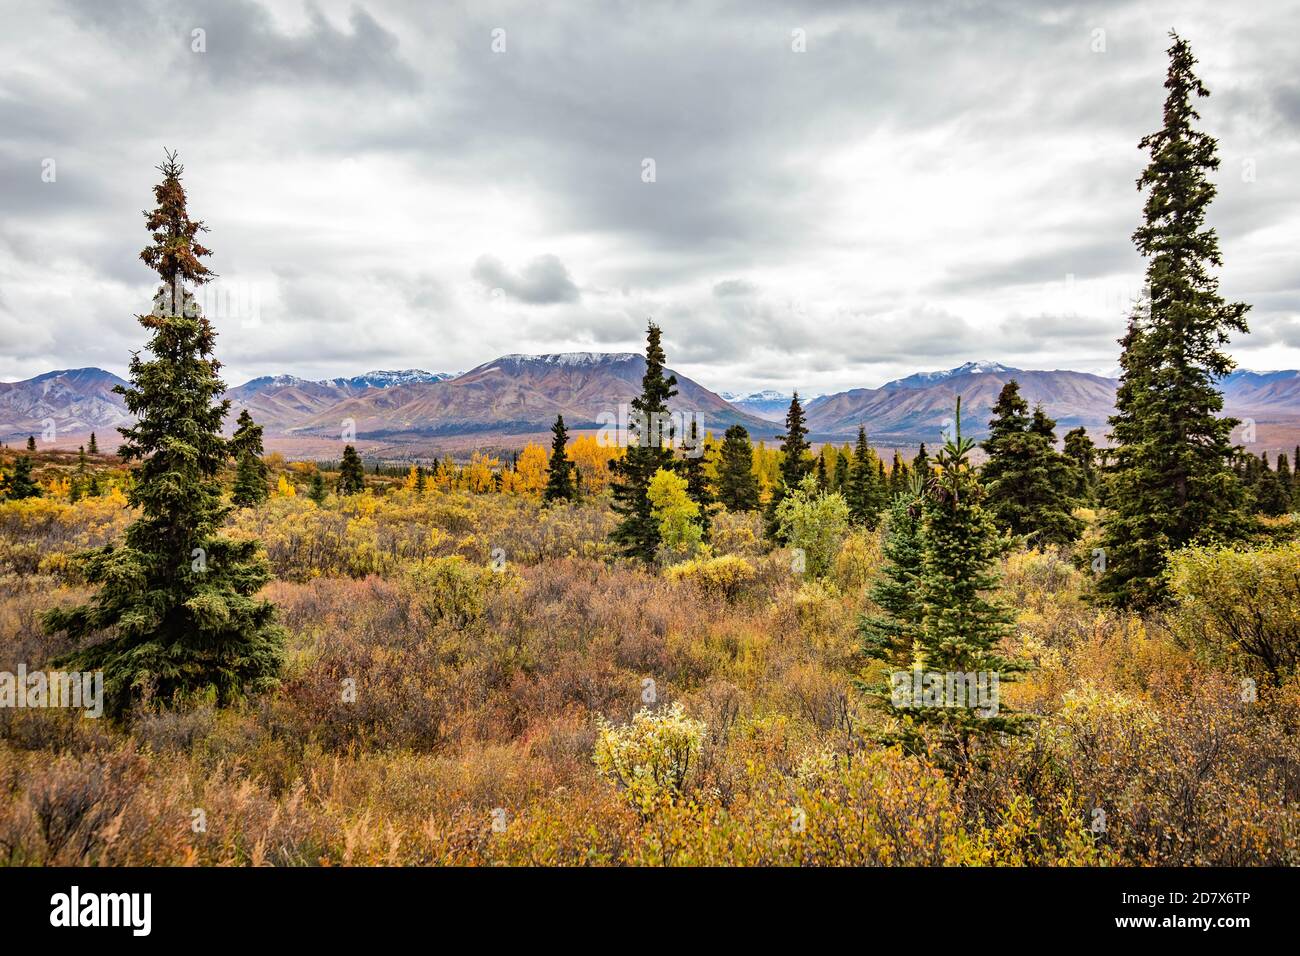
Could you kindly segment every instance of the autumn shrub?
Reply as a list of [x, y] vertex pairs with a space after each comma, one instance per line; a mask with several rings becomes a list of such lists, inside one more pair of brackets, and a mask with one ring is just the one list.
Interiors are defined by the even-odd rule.
[[1225, 547], [1184, 549], [1170, 557], [1169, 584], [1179, 607], [1174, 624], [1182, 638], [1211, 659], [1274, 681], [1294, 675], [1300, 662], [1300, 540], [1249, 550], [1237, 550]]
[[636, 713], [629, 724], [620, 727], [601, 720], [594, 756], [597, 769], [616, 783], [633, 806], [645, 816], [681, 797], [685, 790], [688, 776], [701, 751], [708, 730], [702, 722], [688, 717], [679, 702], [661, 711], [642, 709]]
[[755, 566], [735, 555], [724, 555], [712, 558], [698, 558], [668, 567], [665, 571], [666, 578], [673, 581], [693, 581], [707, 594], [728, 601], [734, 601], [755, 577]]

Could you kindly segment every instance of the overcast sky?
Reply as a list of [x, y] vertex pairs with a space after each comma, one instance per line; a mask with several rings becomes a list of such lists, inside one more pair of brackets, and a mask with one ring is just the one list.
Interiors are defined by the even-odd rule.
[[1252, 304], [1251, 333], [1232, 344], [1243, 367], [1300, 368], [1300, 5], [1292, 2], [1055, 4], [1039, 2], [704, 3], [180, 2], [157, 0], [0, 0], [0, 381], [92, 364], [123, 373], [154, 283], [137, 255], [148, 239], [142, 220], [164, 146], [181, 150], [192, 215], [206, 221], [221, 285], [211, 301], [228, 383], [282, 371], [315, 378], [383, 368], [466, 369], [508, 352], [640, 350], [647, 316], [663, 325], [670, 365], [715, 389], [833, 391], [984, 358], [1022, 367], [1113, 371], [1126, 310], [1140, 285], [1142, 265], [1129, 240], [1140, 214], [1138, 138], [1159, 125], [1170, 27], [1190, 40], [1212, 97], [1201, 102], [1202, 127], [1220, 140], [1219, 196], [1209, 216], [1222, 237], [1224, 293]]

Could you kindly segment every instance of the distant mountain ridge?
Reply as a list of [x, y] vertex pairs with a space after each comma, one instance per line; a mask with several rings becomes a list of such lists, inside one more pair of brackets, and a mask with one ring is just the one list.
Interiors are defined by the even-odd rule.
[[[288, 374], [258, 377], [227, 391], [232, 406], [228, 427], [240, 410], [247, 409], [272, 437], [335, 440], [348, 420], [358, 439], [390, 446], [427, 445], [456, 436], [461, 443], [502, 444], [543, 435], [560, 413], [573, 430], [593, 429], [619, 414], [639, 392], [646, 362], [639, 352], [506, 354], [459, 374], [412, 369], [371, 371], [355, 376], [313, 380]], [[905, 445], [937, 441], [961, 394], [963, 402], [963, 430], [975, 438], [983, 437], [998, 391], [1014, 377], [1027, 401], [1041, 404], [1058, 423], [1058, 433], [1081, 424], [1103, 441], [1118, 382], [1114, 378], [1067, 370], [1021, 370], [996, 362], [980, 360], [945, 370], [915, 373], [874, 388], [853, 389], [804, 401], [809, 425], [814, 440], [849, 441], [863, 425], [874, 443]], [[0, 439], [10, 443], [43, 433], [52, 421], [59, 437], [109, 431], [131, 421], [121, 396], [111, 391], [124, 380], [100, 368], [51, 371], [22, 382], [0, 383]], [[756, 439], [770, 439], [780, 432], [790, 395], [770, 388], [746, 394], [717, 393], [677, 372], [679, 394], [673, 409], [697, 413], [703, 427], [717, 435], [731, 424], [743, 424]], [[1222, 380], [1226, 414], [1300, 428], [1300, 370], [1237, 370]]]

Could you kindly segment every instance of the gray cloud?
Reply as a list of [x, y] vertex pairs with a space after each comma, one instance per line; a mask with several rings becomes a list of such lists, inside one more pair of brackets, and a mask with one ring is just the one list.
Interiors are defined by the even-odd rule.
[[563, 262], [556, 256], [549, 254], [538, 256], [516, 272], [510, 270], [496, 257], [485, 254], [477, 259], [471, 271], [472, 276], [491, 292], [498, 290], [517, 301], [534, 305], [545, 305], [577, 301], [580, 294]]
[[[0, 379], [95, 363], [122, 372], [152, 281], [136, 255], [146, 239], [140, 220], [163, 145], [181, 149], [193, 213], [212, 226], [213, 266], [227, 282], [261, 293], [261, 324], [221, 323], [221, 350], [231, 379], [284, 370], [314, 376], [354, 373], [372, 365], [465, 369], [507, 351], [639, 348], [647, 316], [663, 323], [671, 364], [717, 388], [799, 387], [810, 392], [877, 384], [895, 375], [976, 358], [1103, 371], [1113, 367], [1129, 296], [1142, 277], [1129, 237], [1140, 215], [1138, 139], [1159, 123], [1167, 30], [1174, 25], [1192, 42], [1213, 97], [1200, 104], [1203, 126], [1220, 139], [1219, 195], [1209, 217], [1223, 239], [1225, 294], [1253, 303], [1251, 335], [1232, 344], [1244, 364], [1300, 366], [1300, 276], [1291, 264], [1300, 229], [1300, 39], [1300, 9], [1276, 0], [1239, 11], [1210, 0], [1041, 4], [1025, 0], [803, 4], [720, 0], [664, 9], [634, 4], [539, 8], [525, 3], [202, 0], [8, 0], [0, 65]], [[58, 160], [58, 184], [39, 183], [41, 158]], [[206, 53], [191, 52], [192, 30], [205, 29]], [[644, 159], [655, 159], [655, 182], [642, 181]], [[805, 53], [792, 50], [793, 30], [806, 36]], [[1094, 52], [1094, 30], [1105, 30], [1105, 52]]]

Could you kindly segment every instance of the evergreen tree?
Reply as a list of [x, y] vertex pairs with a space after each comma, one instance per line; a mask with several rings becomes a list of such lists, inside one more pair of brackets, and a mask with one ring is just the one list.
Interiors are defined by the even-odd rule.
[[849, 481], [851, 454], [844, 450], [840, 450], [836, 452], [836, 457], [832, 478], [832, 489], [842, 494], [847, 494]]
[[213, 352], [215, 333], [185, 285], [206, 283], [212, 274], [200, 260], [211, 253], [194, 238], [205, 227], [188, 216], [179, 162], [168, 152], [155, 193], [157, 207], [145, 216], [153, 241], [140, 255], [163, 280], [153, 313], [137, 317], [151, 337], [146, 347], [152, 358], [132, 355], [129, 385], [117, 387], [136, 423], [120, 430], [125, 440], [118, 452], [124, 460], [140, 462], [127, 498], [140, 515], [126, 530], [124, 543], [105, 546], [83, 555], [85, 579], [100, 587], [87, 605], [48, 611], [43, 621], [49, 632], [64, 631], [74, 643], [105, 632], [108, 636], [55, 664], [104, 673], [105, 711], [119, 715], [144, 694], [163, 702], [211, 691], [219, 705], [228, 704], [243, 693], [272, 686], [282, 664], [284, 636], [272, 604], [254, 597], [271, 575], [257, 542], [226, 539], [218, 532], [230, 508], [223, 503], [219, 474], [230, 454], [220, 428], [229, 403], [219, 398], [225, 390]]
[[308, 493], [309, 499], [319, 506], [324, 505], [327, 495], [326, 484], [323, 475], [318, 469], [313, 474]]
[[[913, 666], [915, 643], [918, 639], [921, 622], [921, 605], [917, 597], [922, 560], [921, 520], [923, 485], [919, 480], [912, 483], [906, 491], [894, 497], [885, 518], [882, 551], [885, 562], [870, 592], [871, 601], [880, 608], [881, 614], [861, 617], [858, 627], [864, 653], [869, 659], [884, 662], [895, 670], [907, 669]], [[888, 698], [888, 691], [874, 696]]]
[[657, 471], [672, 469], [673, 451], [665, 442], [672, 440], [668, 402], [675, 394], [676, 376], [664, 376], [665, 355], [660, 343], [661, 329], [651, 321], [647, 329], [646, 368], [642, 381], [642, 392], [632, 403], [632, 419], [626, 455], [611, 462], [612, 482], [612, 507], [621, 520], [610, 536], [625, 556], [638, 558], [647, 563], [654, 561], [660, 541], [660, 526], [652, 511], [652, 504], [648, 496], [650, 484]]
[[899, 451], [895, 449], [893, 455], [890, 472], [888, 489], [889, 495], [892, 498], [905, 492], [909, 484], [909, 473], [906, 464]]
[[40, 487], [32, 477], [32, 462], [30, 458], [24, 455], [17, 458], [11, 471], [0, 480], [0, 499], [19, 500], [42, 496], [42, 491]]
[[705, 472], [705, 461], [702, 440], [698, 433], [698, 425], [696, 420], [692, 417], [687, 438], [683, 444], [684, 456], [678, 460], [679, 471], [686, 480], [688, 497], [698, 506], [698, 520], [701, 530], [701, 539], [706, 542], [710, 539], [711, 519], [709, 507], [714, 501]]
[[553, 437], [551, 454], [548, 467], [548, 479], [542, 495], [543, 502], [548, 503], [559, 500], [572, 501], [576, 492], [573, 479], [574, 464], [567, 456], [566, 447], [568, 439], [567, 432], [562, 415], [558, 415], [552, 429]]
[[726, 430], [720, 452], [718, 467], [718, 499], [730, 512], [756, 511], [761, 503], [757, 476], [753, 469], [753, 449], [747, 430], [739, 424], [731, 426]]
[[337, 487], [338, 493], [342, 495], [359, 494], [365, 490], [365, 477], [363, 464], [354, 446], [347, 444], [344, 449], [340, 465], [340, 472]]
[[92, 455], [98, 455], [99, 451], [96, 436], [94, 432], [91, 432], [89, 437], [88, 446], [88, 452]]
[[[1286, 513], [1290, 510], [1289, 491], [1289, 481], [1284, 485], [1279, 473], [1270, 469], [1266, 451], [1260, 454], [1254, 489], [1257, 510], [1264, 515], [1275, 517]], [[1279, 467], [1285, 466], [1286, 461], [1285, 456], [1279, 454]]]
[[1016, 535], [1029, 537], [1036, 544], [1067, 543], [1076, 539], [1082, 531], [1082, 523], [1070, 514], [1073, 505], [1072, 486], [1078, 482], [1067, 459], [1054, 449], [1054, 422], [1038, 407], [1031, 416], [1027, 402], [1020, 396], [1018, 383], [1013, 379], [1004, 385], [993, 408], [989, 437], [981, 446], [988, 456], [981, 473], [987, 507], [999, 525]]
[[1236, 365], [1223, 349], [1231, 332], [1247, 332], [1245, 303], [1226, 303], [1208, 267], [1221, 265], [1217, 234], [1205, 225], [1206, 209], [1217, 191], [1206, 175], [1219, 167], [1216, 140], [1191, 126], [1198, 117], [1191, 100], [1209, 93], [1193, 72], [1195, 60], [1187, 43], [1172, 33], [1163, 128], [1140, 140], [1152, 157], [1137, 186], [1148, 190], [1143, 223], [1133, 235], [1136, 248], [1147, 260], [1147, 293], [1132, 315], [1122, 343], [1121, 376], [1111, 428], [1115, 462], [1108, 479], [1103, 538], [1107, 564], [1098, 587], [1103, 597], [1121, 606], [1142, 607], [1164, 599], [1166, 553], [1195, 542], [1232, 541], [1247, 531], [1243, 492], [1230, 467], [1233, 454], [1230, 433], [1238, 421], [1219, 417], [1224, 401], [1215, 384]]
[[36, 450], [36, 443], [34, 435], [29, 435], [26, 446], [27, 450], [31, 452]]
[[803, 410], [796, 390], [793, 395], [785, 420], [786, 428], [785, 433], [779, 436], [781, 443], [780, 450], [782, 454], [778, 480], [768, 505], [766, 534], [774, 540], [781, 544], [776, 513], [781, 501], [789, 490], [800, 487], [803, 478], [811, 473], [814, 465], [809, 456], [811, 445], [807, 440], [808, 433]]
[[930, 463], [930, 459], [925, 444], [922, 442], [919, 447], [918, 453], [913, 460], [911, 464], [911, 470], [913, 474], [919, 475], [924, 479], [928, 476]]
[[1093, 504], [1096, 500], [1096, 448], [1084, 427], [1079, 426], [1066, 433], [1064, 440], [1064, 454], [1073, 469], [1070, 490], [1073, 497], [1085, 504]]
[[[921, 534], [923, 546], [919, 583], [921, 621], [916, 650], [924, 671], [950, 673], [996, 673], [1003, 682], [1025, 668], [1023, 663], [1003, 657], [997, 647], [1009, 630], [1014, 616], [995, 598], [999, 583], [996, 564], [1006, 549], [991, 514], [982, 506], [983, 488], [968, 458], [974, 444], [961, 436], [960, 397], [955, 418], [955, 433], [936, 457], [936, 472], [922, 500]], [[933, 725], [939, 733], [941, 755], [964, 766], [972, 757], [971, 744], [975, 738], [1015, 730], [1018, 720], [1001, 708], [997, 715], [983, 715], [970, 708], [923, 707], [907, 711], [919, 723]]]
[[238, 417], [235, 431], [229, 443], [230, 449], [237, 462], [236, 475], [231, 499], [237, 507], [252, 507], [258, 505], [268, 497], [268, 469], [261, 457], [263, 450], [263, 427], [255, 424], [248, 410], [244, 408]]
[[871, 450], [864, 427], [860, 426], [853, 454], [853, 464], [849, 474], [845, 496], [850, 508], [850, 516], [853, 524], [873, 530], [877, 525], [886, 499], [886, 489], [882, 481], [882, 465]]
[[1277, 480], [1280, 487], [1284, 513], [1293, 510], [1294, 494], [1294, 476], [1292, 472], [1286, 454], [1279, 451], [1276, 468]]
[[822, 493], [827, 493], [829, 490], [829, 476], [826, 467], [824, 453], [816, 456], [815, 475], [815, 479], [818, 490]]

